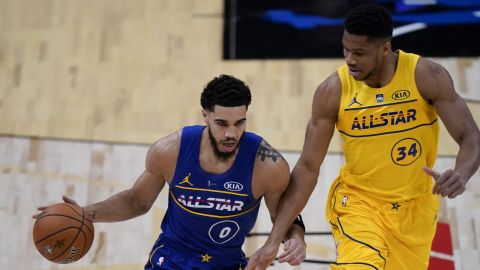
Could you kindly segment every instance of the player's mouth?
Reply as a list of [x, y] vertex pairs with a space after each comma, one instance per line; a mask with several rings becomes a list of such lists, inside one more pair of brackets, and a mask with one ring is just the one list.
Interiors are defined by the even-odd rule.
[[236, 142], [234, 141], [230, 141], [226, 142], [223, 142], [222, 145], [224, 149], [226, 152], [230, 152], [234, 150], [236, 146]]
[[354, 77], [357, 78], [360, 76], [361, 72], [360, 70], [349, 67], [349, 74]]

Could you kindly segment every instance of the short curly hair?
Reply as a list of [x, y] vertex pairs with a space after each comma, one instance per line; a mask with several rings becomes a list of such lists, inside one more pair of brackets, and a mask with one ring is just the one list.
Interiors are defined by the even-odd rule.
[[213, 113], [214, 109], [214, 105], [218, 105], [226, 107], [235, 107], [244, 105], [248, 108], [251, 102], [251, 93], [249, 87], [242, 81], [230, 75], [223, 74], [211, 80], [204, 89], [201, 95], [201, 104], [202, 108]]
[[393, 30], [393, 21], [388, 11], [384, 8], [378, 5], [371, 3], [363, 4], [357, 6], [348, 13], [345, 19], [345, 29], [348, 33], [356, 35], [364, 35], [371, 39], [379, 39], [386, 38], [391, 39]]

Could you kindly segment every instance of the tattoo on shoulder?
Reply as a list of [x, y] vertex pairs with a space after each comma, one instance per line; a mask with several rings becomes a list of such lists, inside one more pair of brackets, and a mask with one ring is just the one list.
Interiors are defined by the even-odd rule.
[[261, 161], [265, 161], [265, 159], [269, 158], [273, 160], [275, 162], [280, 159], [284, 159], [282, 155], [275, 149], [266, 142], [262, 142], [259, 147], [257, 155], [260, 157]]

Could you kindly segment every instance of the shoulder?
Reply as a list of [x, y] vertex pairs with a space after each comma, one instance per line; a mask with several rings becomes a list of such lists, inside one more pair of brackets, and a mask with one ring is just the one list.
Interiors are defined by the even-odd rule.
[[448, 71], [444, 67], [437, 63], [427, 59], [420, 57], [415, 70], [415, 80], [418, 89], [420, 93], [425, 99], [429, 100], [433, 100], [440, 96], [446, 95], [454, 93], [453, 82]]
[[289, 165], [283, 156], [274, 148], [263, 139], [257, 152], [254, 169], [254, 178], [255, 182], [254, 186], [258, 187], [262, 194], [267, 191], [284, 190], [288, 184], [290, 173]]
[[315, 116], [337, 116], [340, 104], [342, 89], [342, 83], [339, 75], [337, 71], [335, 71], [325, 80], [317, 87], [314, 95], [312, 107], [312, 114]]
[[415, 71], [415, 75], [416, 79], [418, 79], [422, 81], [428, 81], [432, 82], [436, 81], [440, 79], [441, 80], [449, 79], [450, 77], [449, 73], [448, 72], [444, 67], [437, 63], [433, 61], [420, 57], [417, 64]]
[[335, 71], [316, 88], [315, 95], [319, 95], [326, 98], [334, 98], [335, 96], [339, 96], [341, 93], [342, 84], [338, 71]]
[[149, 149], [149, 154], [150, 154], [155, 157], [160, 157], [162, 156], [171, 154], [178, 151], [180, 144], [182, 131], [180, 130], [166, 136], [162, 138], [161, 138], [151, 145]]
[[269, 143], [264, 140], [262, 140], [259, 146], [257, 153], [255, 164], [259, 169], [266, 170], [289, 169], [288, 164], [282, 155], [273, 147]]
[[147, 170], [148, 170], [157, 175], [162, 175], [166, 176], [175, 169], [175, 166], [179, 151], [182, 131], [180, 130], [161, 138], [151, 145], [148, 151], [146, 161]]

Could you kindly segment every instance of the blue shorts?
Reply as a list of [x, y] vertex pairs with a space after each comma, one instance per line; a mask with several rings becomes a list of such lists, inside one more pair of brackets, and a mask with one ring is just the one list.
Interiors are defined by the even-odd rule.
[[155, 244], [150, 254], [149, 259], [145, 266], [144, 270], [157, 270], [161, 269], [172, 270], [234, 270], [241, 270], [246, 266], [247, 260], [243, 252], [241, 251], [233, 255], [226, 254], [226, 255], [219, 254], [213, 255], [206, 252], [196, 252], [186, 248], [180, 248], [171, 243], [161, 235]]

